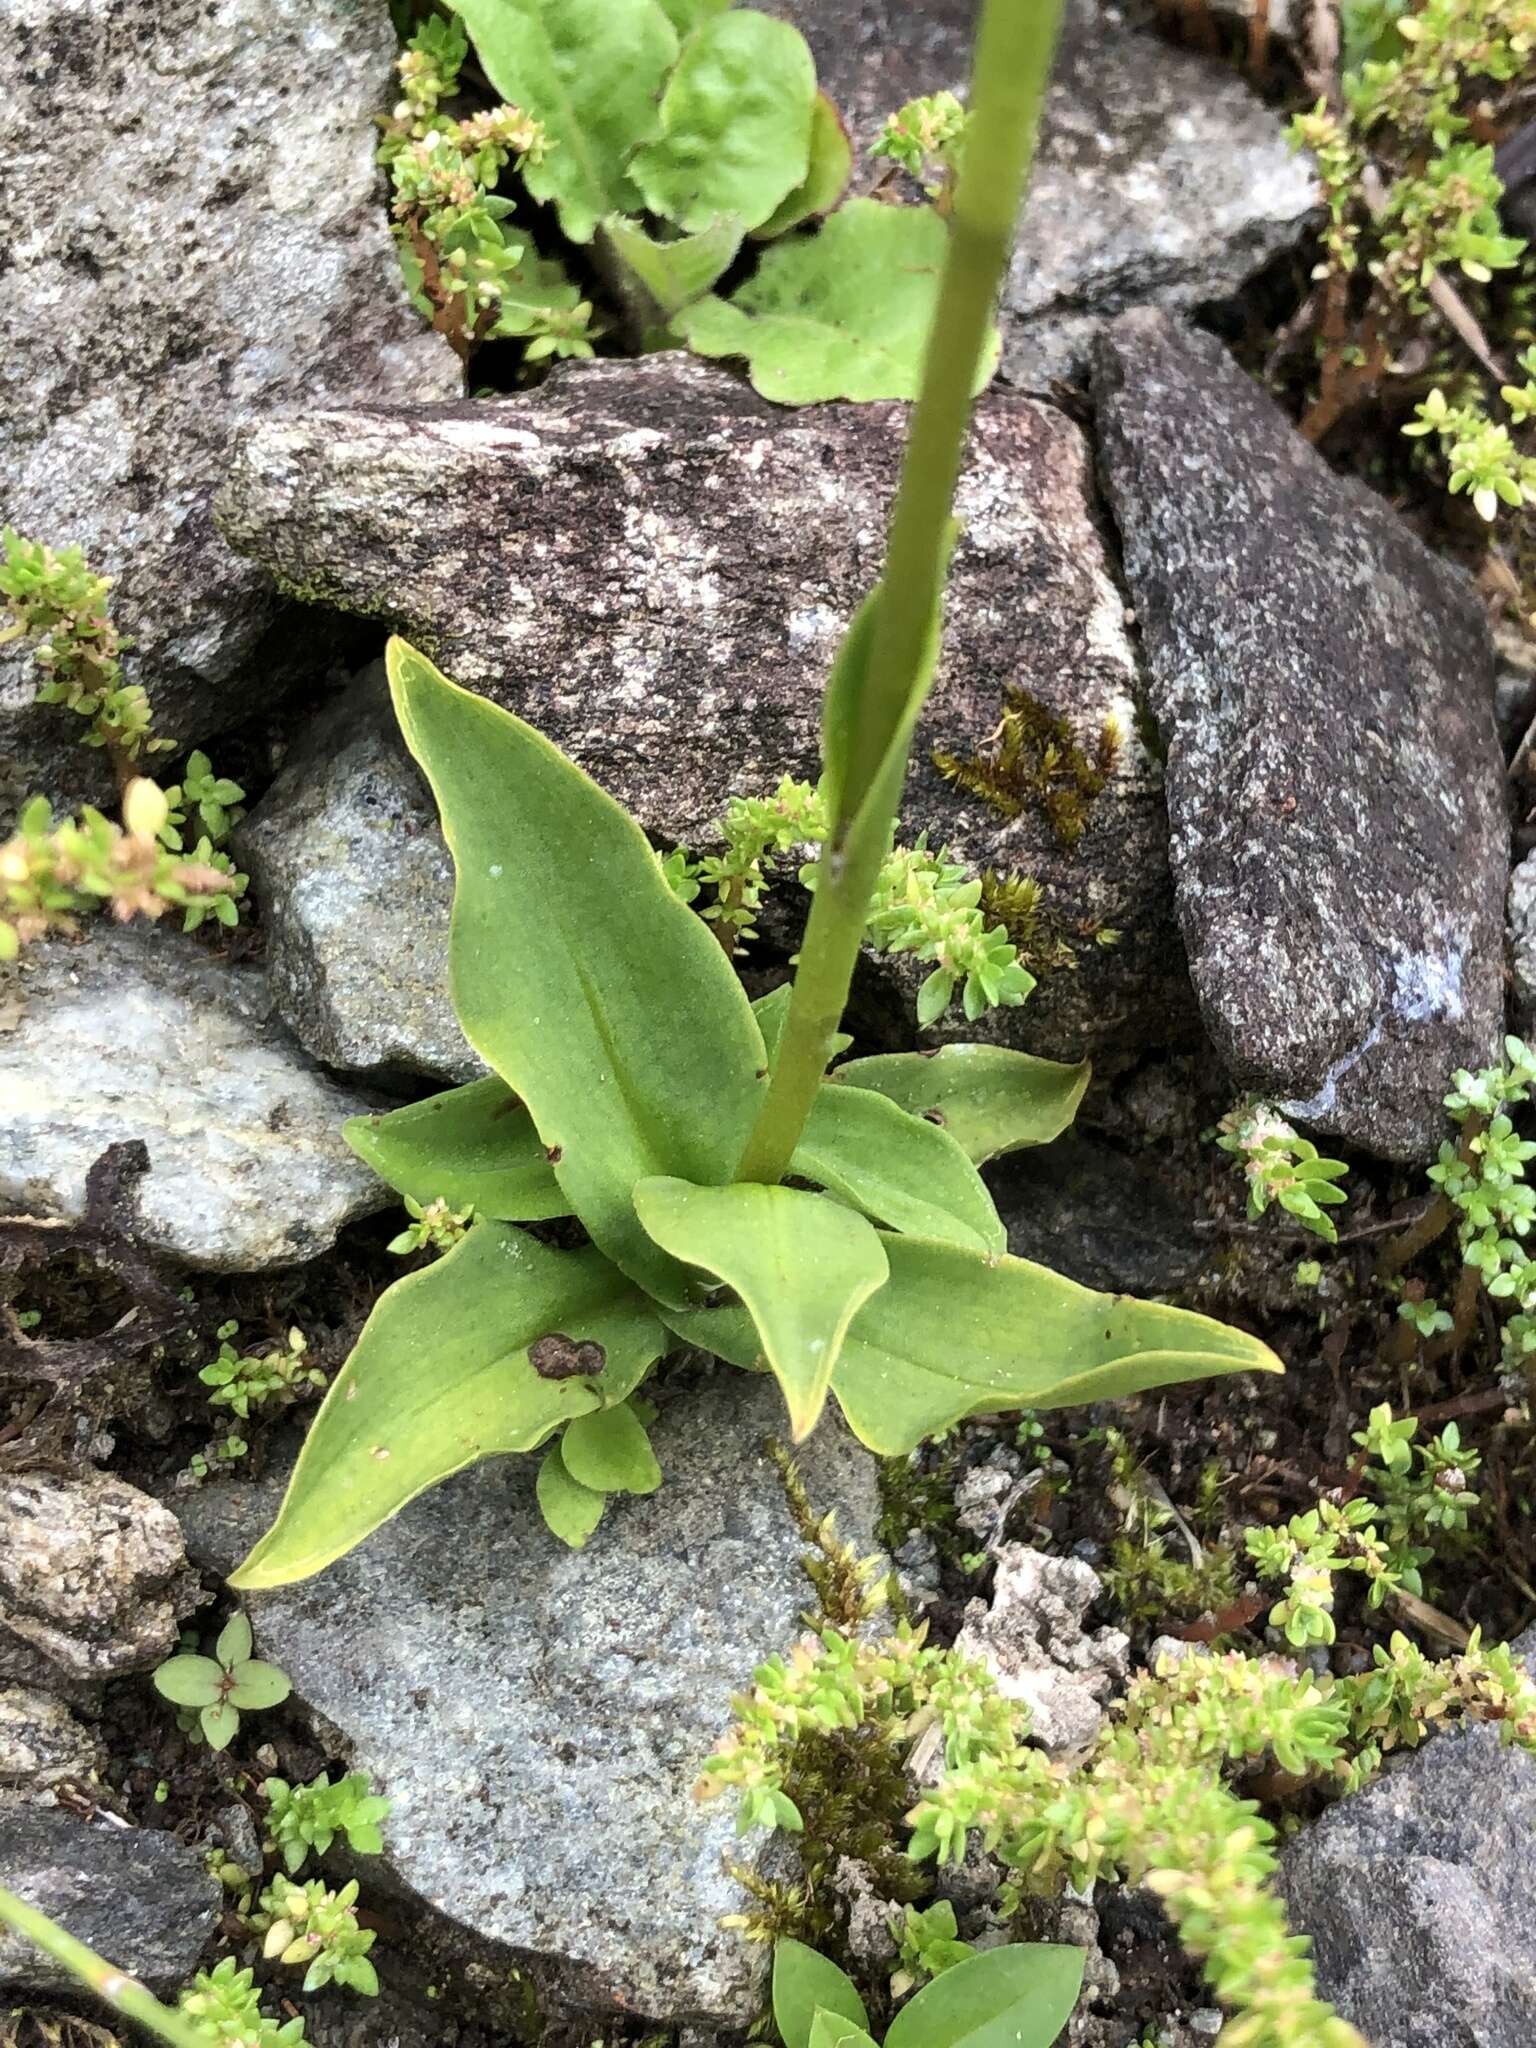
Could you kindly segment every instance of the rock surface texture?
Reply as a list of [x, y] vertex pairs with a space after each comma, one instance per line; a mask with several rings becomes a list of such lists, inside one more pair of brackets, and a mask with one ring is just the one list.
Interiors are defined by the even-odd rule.
[[152, 1668], [176, 1647], [179, 1620], [197, 1603], [198, 1584], [186, 1567], [182, 1531], [170, 1511], [120, 1478], [97, 1473], [72, 1477], [34, 1471], [0, 1479], [0, 1678], [75, 1695], [102, 1680]]
[[0, 1812], [10, 1803], [55, 1804], [58, 1785], [73, 1781], [87, 1786], [106, 1761], [104, 1748], [95, 1734], [76, 1719], [62, 1699], [33, 1688], [0, 1684]]
[[1125, 568], [1145, 640], [1150, 705], [1164, 739], [1174, 882], [1191, 975], [1207, 1031], [1238, 1085], [1277, 1100], [1287, 1116], [1392, 1159], [1430, 1155], [1442, 1133], [1446, 1076], [1491, 1058], [1502, 1028], [1502, 916], [1508, 860], [1502, 761], [1492, 721], [1492, 649], [1476, 594], [1364, 488], [1336, 476], [1213, 338], [1181, 331], [1155, 311], [1125, 315], [1101, 340], [1096, 373], [1103, 478], [1122, 533]]
[[307, 1051], [330, 1065], [355, 1071], [413, 1069], [461, 1082], [486, 1071], [459, 1029], [448, 991], [447, 928], [453, 893], [453, 868], [425, 782], [401, 742], [381, 665], [363, 674], [315, 723], [236, 840], [237, 857], [249, 873], [266, 918], [266, 971], [278, 1009]]
[[[121, 1968], [167, 1996], [189, 1978], [214, 1927], [222, 1892], [203, 1866], [201, 1851], [178, 1842], [170, 1833], [84, 1822], [64, 1809], [0, 1805], [0, 1882]], [[0, 1928], [0, 1993], [79, 1996], [79, 1986], [71, 1973], [20, 1936]]]
[[[1493, 1728], [1471, 1727], [1438, 1735], [1372, 1786], [1327, 1810], [1286, 1851], [1282, 1876], [1294, 1925], [1311, 1935], [1322, 1992], [1380, 2048], [1527, 2048], [1536, 2035], [1536, 1930], [1530, 1907], [1536, 1888], [1536, 1759], [1500, 1745]], [[1536, 1630], [1514, 1645], [1536, 1673]]]
[[[1093, 335], [1106, 319], [1131, 306], [1150, 302], [1179, 312], [1228, 298], [1277, 254], [1297, 243], [1317, 202], [1313, 170], [1286, 144], [1280, 121], [1223, 62], [1163, 43], [1140, 25], [1141, 10], [1097, 0], [1071, 0], [1042, 124], [1037, 160], [1004, 299], [1004, 377], [1040, 391], [1054, 378], [1083, 378]], [[920, 8], [895, 0], [777, 0], [769, 9], [794, 19], [815, 51], [820, 77], [848, 119], [866, 185], [884, 168], [864, 155], [891, 112], [912, 96], [964, 87], [968, 75], [976, 0], [932, 0]]]
[[[223, 545], [208, 507], [236, 421], [291, 404], [451, 398], [461, 386], [452, 352], [411, 310], [400, 281], [377, 172], [375, 115], [390, 104], [395, 39], [387, 8], [341, 0], [23, 0], [9, 0], [0, 45], [0, 247], [6, 250], [7, 288], [0, 314], [0, 518], [53, 545], [80, 542], [95, 569], [114, 576], [117, 621], [136, 642], [129, 675], [149, 686], [163, 729], [190, 742], [225, 715], [244, 716], [238, 686], [278, 608], [269, 580]], [[79, 787], [102, 761], [72, 744], [70, 715], [32, 706], [35, 678], [24, 650], [0, 652], [0, 807], [34, 784]]]
[[108, 1145], [137, 1138], [147, 1145], [150, 1169], [137, 1186], [142, 1241], [191, 1265], [235, 1272], [293, 1264], [327, 1249], [343, 1223], [389, 1203], [389, 1195], [340, 1136], [344, 1117], [378, 1107], [374, 1098], [343, 1089], [322, 1074], [270, 1017], [271, 1003], [260, 971], [215, 959], [194, 940], [169, 929], [100, 926], [81, 947], [57, 942], [35, 948], [15, 986], [19, 1013], [0, 1037], [0, 1200], [42, 1213], [81, 1214], [87, 1170]]
[[994, 1586], [990, 1603], [977, 1600], [969, 1604], [955, 1650], [988, 1666], [1003, 1697], [1023, 1703], [1030, 1710], [1030, 1736], [1045, 1749], [1057, 1753], [1081, 1751], [1094, 1741], [1102, 1724], [1102, 1703], [1126, 1674], [1129, 1640], [1119, 1629], [1086, 1627], [1087, 1613], [1102, 1589], [1097, 1575], [1080, 1559], [1052, 1556], [1017, 1543], [1006, 1543], [997, 1550]]
[[[815, 779], [822, 684], [844, 624], [875, 578], [900, 448], [901, 408], [883, 405], [778, 411], [720, 369], [671, 355], [565, 371], [527, 400], [449, 408], [332, 412], [259, 426], [245, 439], [220, 505], [233, 542], [325, 602], [384, 618], [424, 646], [456, 680], [530, 719], [663, 839], [697, 843], [733, 793], [770, 792], [784, 773]], [[1032, 874], [1045, 889], [1044, 923], [1078, 964], [1049, 974], [1025, 1007], [987, 1020], [998, 1034], [1046, 1054], [1163, 1042], [1191, 1010], [1170, 908], [1159, 771], [1135, 735], [1136, 664], [1094, 512], [1091, 467], [1082, 434], [1061, 415], [1025, 398], [996, 393], [981, 406], [959, 503], [965, 525], [949, 595], [947, 658], [918, 735], [903, 824], [975, 864]], [[362, 739], [333, 765], [325, 819], [285, 790], [274, 822], [259, 809], [246, 829], [269, 875], [295, 874], [321, 846], [359, 880], [354, 914], [382, 929], [340, 944], [320, 883], [273, 907], [282, 957], [303, 964], [289, 1013], [313, 1045], [379, 1028], [326, 1015], [363, 948], [387, 971], [367, 1009], [412, 1017], [422, 955], [407, 948], [396, 979], [388, 974], [397, 885], [427, 907], [421, 834], [431, 809], [404, 810], [408, 770], [391, 777], [383, 808], [400, 822], [385, 839], [367, 799], [380, 757]], [[942, 779], [929, 756], [936, 745], [966, 759], [993, 743], [1007, 685], [1017, 685], [1093, 759], [1110, 720], [1119, 742], [1103, 793], [1083, 804], [1081, 839], [1063, 847], [1033, 790], [1011, 820]], [[443, 1038], [441, 1016], [422, 1024], [415, 1065]], [[1111, 952], [1089, 935], [1097, 922], [1124, 932]]]
[[[440, 1912], [494, 1961], [532, 1960], [554, 1999], [587, 2008], [623, 2007], [655, 2019], [745, 2026], [761, 1993], [767, 1953], [717, 1924], [743, 1900], [723, 1864], [754, 1849], [734, 1836], [730, 1800], [699, 1808], [689, 1789], [728, 1723], [730, 1698], [766, 1653], [793, 1642], [808, 1590], [798, 1564], [803, 1547], [760, 1443], [782, 1425], [776, 1389], [732, 1374], [668, 1399], [654, 1433], [667, 1484], [653, 1497], [616, 1504], [584, 1553], [567, 1552], [545, 1531], [532, 1496], [536, 1459], [492, 1462], [432, 1492], [315, 1581], [249, 1599], [261, 1652], [289, 1672], [298, 1699], [336, 1724], [358, 1767], [393, 1801], [381, 1870]], [[877, 1508], [874, 1463], [834, 1426], [804, 1447], [804, 1477], [819, 1511], [836, 1507], [840, 1535], [867, 1549]], [[207, 1488], [181, 1509], [194, 1556], [227, 1570], [266, 1524], [279, 1496], [277, 1485]]]

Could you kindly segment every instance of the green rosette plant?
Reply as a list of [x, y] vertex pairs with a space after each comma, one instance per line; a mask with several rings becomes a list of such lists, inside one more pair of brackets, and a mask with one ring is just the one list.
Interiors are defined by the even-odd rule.
[[[1199, 1315], [1093, 1291], [1007, 1252], [1004, 1227], [977, 1166], [988, 1156], [1057, 1135], [1074, 1113], [1085, 1071], [988, 1047], [832, 1063], [872, 891], [890, 846], [913, 730], [937, 666], [954, 489], [1033, 140], [1059, 10], [1038, 0], [989, 0], [982, 16], [963, 169], [955, 188], [937, 304], [881, 581], [851, 622], [824, 696], [822, 793], [828, 822], [794, 984], [753, 1005], [710, 929], [679, 900], [636, 822], [531, 726], [445, 678], [421, 652], [395, 639], [386, 661], [401, 732], [432, 786], [457, 871], [449, 968], [455, 1011], [491, 1076], [348, 1129], [355, 1150], [407, 1199], [473, 1216], [456, 1246], [382, 1295], [313, 1424], [277, 1519], [234, 1578], [245, 1589], [288, 1583], [324, 1568], [433, 1483], [489, 1455], [545, 1449], [538, 1490], [548, 1520], [567, 1541], [584, 1542], [612, 1493], [650, 1493], [660, 1482], [640, 1386], [678, 1341], [779, 1381], [796, 1439], [811, 1432], [831, 1397], [866, 1446], [897, 1455], [970, 1415], [1092, 1401], [1213, 1374], [1281, 1368], [1257, 1339]], [[683, 157], [664, 107], [653, 154], [623, 174], [667, 191]], [[627, 192], [609, 181], [586, 197], [551, 185], [550, 196], [590, 224]], [[589, 1241], [559, 1249], [527, 1227], [574, 1216]], [[462, 6], [485, 56], [488, 8]], [[506, 7], [495, 16], [510, 33], [530, 11]], [[568, 160], [550, 178], [589, 176]]]

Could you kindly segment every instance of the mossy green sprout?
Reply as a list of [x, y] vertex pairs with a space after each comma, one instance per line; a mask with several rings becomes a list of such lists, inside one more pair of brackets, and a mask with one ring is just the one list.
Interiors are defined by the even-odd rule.
[[216, 1751], [226, 1748], [238, 1732], [241, 1713], [271, 1708], [288, 1698], [291, 1686], [286, 1674], [271, 1664], [254, 1658], [251, 1624], [243, 1612], [236, 1612], [219, 1633], [212, 1657], [189, 1653], [174, 1654], [153, 1672], [154, 1689], [175, 1705], [192, 1713], [204, 1740]]

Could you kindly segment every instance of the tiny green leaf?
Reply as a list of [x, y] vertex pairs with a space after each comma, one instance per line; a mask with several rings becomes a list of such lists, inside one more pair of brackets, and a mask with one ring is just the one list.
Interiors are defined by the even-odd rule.
[[225, 1749], [239, 1730], [239, 1712], [235, 1706], [226, 1701], [203, 1707], [200, 1712], [199, 1722], [203, 1736], [209, 1747], [217, 1751]]
[[234, 1706], [245, 1711], [255, 1711], [276, 1706], [289, 1697], [291, 1686], [288, 1676], [275, 1666], [260, 1660], [246, 1660], [233, 1667], [230, 1674], [231, 1684], [229, 1699]]
[[546, 1524], [559, 1539], [573, 1549], [582, 1549], [599, 1524], [606, 1506], [606, 1495], [579, 1482], [571, 1476], [563, 1458], [560, 1444], [556, 1442], [547, 1451], [541, 1463], [536, 1482], [536, 1498]]
[[884, 1283], [888, 1269], [879, 1234], [860, 1216], [823, 1197], [800, 1190], [745, 1182], [725, 1187], [695, 1187], [677, 1179], [657, 1178], [640, 1183], [635, 1190], [636, 1209], [647, 1229], [676, 1256], [709, 1271], [737, 1291], [761, 1338], [762, 1350], [785, 1395], [795, 1439], [804, 1439], [819, 1418], [844, 1336], [857, 1309]]
[[811, 219], [831, 212], [847, 188], [852, 166], [852, 144], [838, 109], [823, 91], [817, 94], [812, 115], [809, 166], [805, 178], [754, 233], [753, 240], [770, 240]]
[[809, 2038], [809, 2048], [878, 2048], [872, 2036], [864, 2029], [842, 2015], [821, 2009], [815, 2014]]
[[200, 1655], [184, 1654], [171, 1657], [154, 1671], [152, 1681], [156, 1690], [165, 1698], [178, 1706], [199, 1707], [210, 1705], [219, 1698], [224, 1681], [224, 1667], [214, 1660]]
[[510, 1221], [543, 1221], [570, 1214], [570, 1204], [559, 1184], [529, 1112], [500, 1077], [492, 1075], [385, 1114], [353, 1117], [342, 1128], [352, 1149], [395, 1190], [425, 1205], [440, 1198], [455, 1210], [472, 1209], [478, 1217]]
[[812, 2031], [818, 2012], [832, 2013], [867, 2031], [869, 2017], [856, 1987], [841, 1969], [804, 1943], [786, 1938], [775, 1945], [772, 1984], [773, 2015], [785, 2048], [811, 2048]]
[[848, 1062], [829, 1077], [835, 1083], [880, 1093], [913, 1115], [934, 1117], [976, 1164], [1023, 1147], [1047, 1144], [1071, 1125], [1092, 1073], [1089, 1062], [1067, 1065], [992, 1045], [948, 1045], [933, 1052], [876, 1055]]
[[816, 86], [814, 61], [798, 29], [755, 10], [735, 9], [706, 18], [686, 39], [660, 104], [660, 133], [632, 156], [628, 170], [651, 212], [689, 231], [704, 229], [720, 215], [736, 215], [748, 230], [763, 223], [808, 174]]
[[560, 1446], [567, 1473], [579, 1484], [601, 1494], [619, 1492], [644, 1495], [654, 1492], [661, 1485], [662, 1473], [644, 1426], [629, 1403], [576, 1418], [567, 1427]]
[[555, 204], [563, 231], [573, 242], [586, 243], [605, 213], [638, 211], [640, 197], [624, 166], [635, 145], [658, 132], [661, 90], [679, 55], [679, 35], [660, 0], [453, 0], [495, 91], [544, 124], [550, 147], [524, 166], [523, 178], [534, 197]]
[[1084, 1952], [1061, 1944], [1018, 1944], [978, 1953], [935, 1978], [898, 2013], [887, 2034], [885, 2048], [1051, 2048], [1070, 2017], [1079, 1996], [1084, 1966]]
[[735, 259], [743, 238], [742, 221], [735, 215], [721, 216], [696, 233], [668, 241], [653, 239], [635, 222], [613, 214], [603, 221], [603, 231], [612, 248], [667, 318], [673, 317], [708, 291]]
[[[425, 1488], [489, 1455], [534, 1449], [564, 1421], [600, 1406], [613, 1379], [627, 1388], [661, 1352], [666, 1341], [647, 1303], [595, 1249], [556, 1252], [509, 1224], [477, 1221], [451, 1253], [392, 1286], [376, 1303], [352, 1354], [333, 1383], [303, 1446], [276, 1522], [230, 1581], [238, 1586], [268, 1587], [308, 1577], [361, 1541]], [[602, 1376], [543, 1377], [530, 1359], [529, 1347], [551, 1334], [602, 1346], [608, 1364]]]
[[[679, 316], [675, 326], [691, 348], [704, 356], [746, 358], [752, 383], [761, 394], [784, 405], [802, 405], [841, 398], [862, 401], [916, 398], [947, 245], [946, 225], [930, 207], [887, 206], [871, 199], [855, 199], [836, 211], [814, 236], [777, 243], [766, 251], [758, 272], [729, 301], [711, 294]], [[981, 382], [989, 378], [998, 353], [995, 336]]]
[[214, 1654], [219, 1664], [226, 1668], [242, 1663], [251, 1656], [253, 1645], [252, 1626], [243, 1611], [237, 1610], [228, 1620], [217, 1639]]

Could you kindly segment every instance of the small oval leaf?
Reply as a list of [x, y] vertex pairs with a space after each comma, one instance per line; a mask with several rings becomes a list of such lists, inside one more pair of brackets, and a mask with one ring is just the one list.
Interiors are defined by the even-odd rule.
[[353, 1151], [396, 1191], [426, 1205], [440, 1198], [456, 1211], [472, 1208], [477, 1216], [502, 1221], [544, 1221], [571, 1214], [570, 1202], [558, 1182], [529, 1111], [500, 1077], [493, 1075], [384, 1114], [353, 1117], [342, 1128]]
[[545, 1453], [536, 1480], [536, 1498], [546, 1524], [555, 1535], [570, 1548], [582, 1549], [599, 1524], [606, 1506], [606, 1495], [579, 1482], [570, 1475], [558, 1442]]
[[855, 1089], [844, 1091], [824, 1085], [819, 1091], [791, 1163], [791, 1173], [816, 1183], [870, 1216], [904, 1233], [940, 1239], [983, 1251], [1003, 1251], [1007, 1235], [986, 1186], [958, 1143], [937, 1126], [909, 1114], [879, 1094]]
[[662, 1482], [662, 1473], [645, 1428], [628, 1403], [579, 1417], [568, 1425], [560, 1445], [566, 1472], [579, 1484], [601, 1494], [620, 1492], [641, 1495], [655, 1492]]
[[839, 1967], [802, 1942], [785, 1938], [775, 1944], [772, 1985], [773, 2015], [786, 2048], [810, 2048], [813, 2027], [818, 2011], [833, 2013], [867, 2030], [868, 2014], [856, 1987]]
[[1082, 1950], [1062, 1944], [1018, 1944], [978, 1953], [937, 1976], [900, 2011], [887, 2032], [885, 2048], [1051, 2048], [1070, 2017], [1080, 1994], [1085, 1958]]
[[1091, 1063], [1063, 1064], [988, 1044], [947, 1045], [931, 1053], [901, 1053], [876, 1055], [847, 1062], [828, 1077], [834, 1083], [883, 1095], [913, 1115], [934, 1115], [975, 1164], [1017, 1149], [1049, 1143], [1071, 1126], [1091, 1076]]

